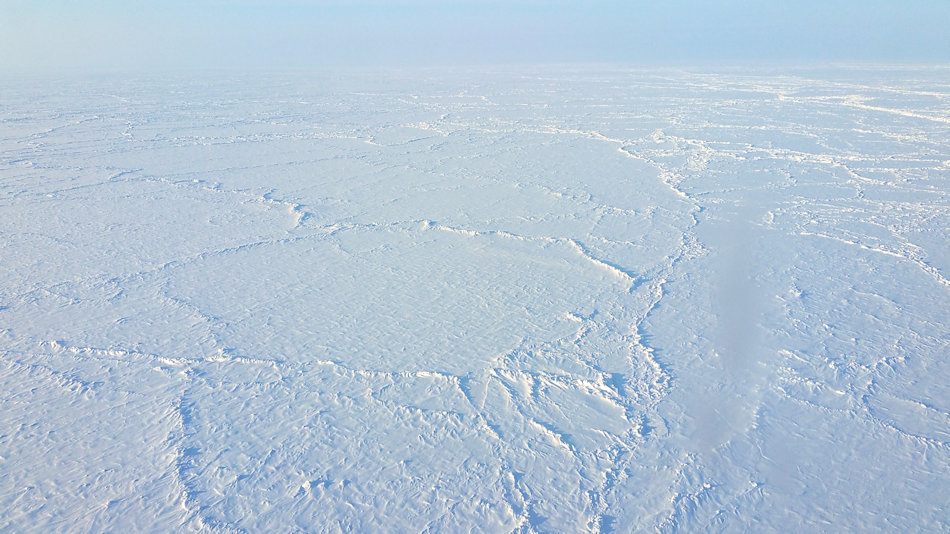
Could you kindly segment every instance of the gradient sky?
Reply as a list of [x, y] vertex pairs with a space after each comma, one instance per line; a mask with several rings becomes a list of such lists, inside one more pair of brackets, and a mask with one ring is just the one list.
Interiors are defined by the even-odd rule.
[[636, 65], [756, 62], [781, 63], [853, 62], [950, 63], [950, 0], [841, 0], [756, 1], [748, 0], [563, 1], [515, 0], [266, 0], [0, 0], [0, 71], [113, 70], [145, 70], [187, 68], [310, 68], [355, 66], [616, 62]]

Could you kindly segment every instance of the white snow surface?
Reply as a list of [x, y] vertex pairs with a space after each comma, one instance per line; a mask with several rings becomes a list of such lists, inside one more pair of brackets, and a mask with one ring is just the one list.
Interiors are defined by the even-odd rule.
[[542, 67], [534, 68], [369, 73], [0, 80], [0, 532], [894, 532], [950, 532], [950, 69], [939, 67], [803, 69], [772, 73]]

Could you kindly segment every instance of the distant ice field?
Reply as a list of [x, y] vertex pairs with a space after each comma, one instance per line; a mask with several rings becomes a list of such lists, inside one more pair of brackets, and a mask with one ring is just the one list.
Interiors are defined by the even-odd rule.
[[599, 67], [542, 67], [522, 69], [39, 79], [0, 79], [0, 532], [945, 532], [950, 531], [950, 67], [842, 67], [753, 74], [739, 70], [639, 70]]

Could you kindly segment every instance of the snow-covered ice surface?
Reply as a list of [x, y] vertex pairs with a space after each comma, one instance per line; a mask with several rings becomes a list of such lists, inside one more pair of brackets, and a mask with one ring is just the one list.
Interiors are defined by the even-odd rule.
[[944, 68], [846, 68], [759, 74], [548, 67], [544, 69], [137, 79], [0, 80], [0, 531], [363, 532], [627, 532], [948, 531], [950, 521], [950, 70]]

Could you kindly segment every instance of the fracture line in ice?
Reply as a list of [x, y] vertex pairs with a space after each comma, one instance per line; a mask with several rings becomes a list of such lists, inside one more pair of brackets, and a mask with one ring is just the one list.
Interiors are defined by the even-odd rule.
[[906, 251], [903, 253], [897, 252], [880, 247], [874, 247], [855, 241], [818, 232], [812, 232], [800, 230], [798, 235], [807, 236], [819, 237], [853, 246], [872, 252], [893, 257], [910, 263], [921, 269], [925, 273], [934, 279], [937, 283], [950, 289], [950, 281], [946, 278], [935, 268], [922, 259], [919, 252], [915, 252]]

